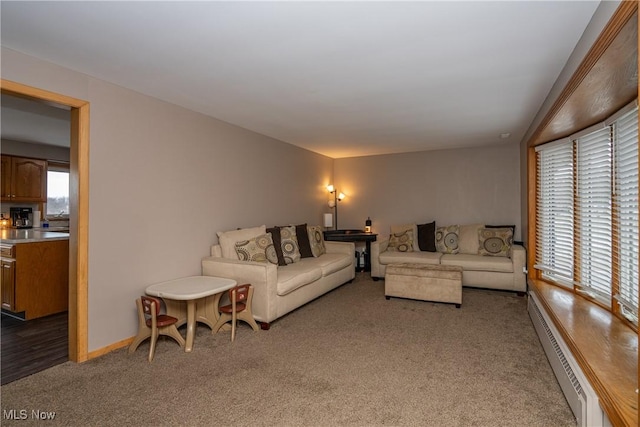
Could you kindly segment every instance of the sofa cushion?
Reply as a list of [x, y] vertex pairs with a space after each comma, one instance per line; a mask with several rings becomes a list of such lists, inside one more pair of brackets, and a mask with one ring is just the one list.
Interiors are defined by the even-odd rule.
[[511, 228], [482, 228], [478, 230], [478, 237], [480, 249], [479, 250], [479, 255], [506, 257], [509, 255], [513, 241], [513, 232]]
[[480, 271], [513, 273], [513, 264], [510, 258], [504, 257], [491, 257], [479, 255], [463, 254], [458, 254], [454, 255], [448, 254], [443, 254], [439, 262], [443, 265], [454, 265], [461, 266], [466, 271]]
[[438, 252], [452, 254], [457, 254], [459, 251], [458, 241], [459, 225], [451, 225], [446, 227], [436, 227], [436, 248]]
[[314, 256], [312, 252], [308, 233], [307, 228], [307, 224], [300, 224], [295, 227], [296, 232], [296, 236], [299, 247], [301, 258], [309, 258]]
[[413, 251], [420, 251], [419, 243], [417, 239], [418, 233], [417, 224], [403, 224], [401, 225], [392, 225], [390, 228], [390, 234], [400, 234], [405, 231], [409, 230], [412, 232], [413, 240]]
[[427, 252], [417, 251], [411, 252], [402, 252], [384, 251], [379, 256], [379, 260], [380, 264], [386, 265], [394, 263], [412, 263], [435, 264], [439, 264], [442, 254], [438, 252]]
[[217, 234], [222, 251], [222, 257], [229, 259], [239, 259], [235, 249], [235, 242], [248, 240], [266, 233], [266, 225], [257, 227], [240, 229], [223, 232], [217, 232]]
[[325, 246], [324, 245], [324, 241], [322, 229], [320, 226], [308, 226], [308, 234], [312, 252], [314, 257], [318, 257], [326, 252]]
[[286, 264], [289, 264], [297, 262], [301, 259], [299, 248], [296, 235], [296, 226], [286, 226], [284, 227], [279, 227], [280, 231], [282, 253]]
[[435, 237], [435, 232], [436, 226], [434, 220], [433, 222], [424, 224], [417, 224], [417, 234], [418, 232], [417, 239], [420, 252], [421, 251], [436, 252]]
[[269, 233], [264, 234], [248, 240], [236, 242], [235, 249], [239, 259], [243, 261], [270, 262], [277, 265], [278, 260], [272, 239], [272, 235]]
[[458, 233], [458, 245], [459, 253], [464, 254], [474, 254], [474, 255], [479, 253], [478, 230], [485, 227], [483, 224], [473, 224], [469, 225], [460, 225]]
[[[298, 262], [290, 265], [278, 267], [277, 294], [283, 296], [295, 290], [322, 278], [322, 270], [320, 266], [305, 262]], [[311, 259], [308, 258], [304, 261], [311, 260]]]
[[398, 233], [392, 233], [389, 238], [389, 243], [386, 251], [410, 252], [414, 252], [413, 243], [414, 239], [412, 230], [405, 230]]
[[321, 257], [317, 258], [318, 265], [320, 265], [322, 272], [322, 276], [327, 276], [340, 270], [352, 264], [351, 256], [347, 255], [343, 253], [332, 253], [328, 254], [325, 254]]

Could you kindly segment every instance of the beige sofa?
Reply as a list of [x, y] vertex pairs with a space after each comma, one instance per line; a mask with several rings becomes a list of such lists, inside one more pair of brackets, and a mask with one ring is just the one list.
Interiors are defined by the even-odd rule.
[[[353, 243], [343, 242], [322, 242], [324, 253], [311, 257], [303, 258], [287, 265], [277, 265], [270, 262], [247, 261], [239, 259], [229, 248], [229, 244], [235, 244], [252, 233], [241, 233], [249, 229], [219, 234], [220, 244], [211, 247], [211, 256], [202, 259], [202, 274], [235, 279], [240, 284], [248, 283], [254, 286], [253, 303], [252, 308], [255, 319], [262, 323], [262, 329], [268, 329], [271, 322], [331, 290], [355, 279], [355, 248]], [[253, 228], [256, 233], [265, 233], [265, 226]], [[224, 238], [236, 233], [236, 237]]]
[[[417, 239], [413, 239], [410, 251], [389, 250], [390, 238], [381, 239], [371, 244], [371, 274], [374, 280], [385, 277], [386, 269], [389, 264], [400, 263], [407, 263], [453, 265], [462, 267], [462, 286], [495, 289], [513, 291], [520, 293], [526, 293], [526, 282], [524, 270], [526, 263], [526, 254], [523, 246], [511, 244], [505, 256], [490, 256], [480, 254], [481, 250], [478, 234], [481, 230], [486, 230], [484, 225], [480, 224], [458, 226], [457, 253], [453, 254], [440, 251], [433, 252], [421, 251], [417, 243]], [[411, 229], [413, 235], [417, 235], [417, 227], [414, 223], [409, 225], [393, 226], [391, 236], [397, 235], [399, 231]]]

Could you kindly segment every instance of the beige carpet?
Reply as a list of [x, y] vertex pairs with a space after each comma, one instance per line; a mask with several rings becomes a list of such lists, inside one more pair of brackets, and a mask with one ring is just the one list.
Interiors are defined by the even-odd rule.
[[[526, 298], [509, 293], [464, 288], [462, 307], [409, 300], [384, 298], [384, 281], [375, 282], [360, 272], [356, 280], [326, 295], [273, 323], [270, 331], [253, 332], [246, 325], [240, 328], [235, 343], [230, 343], [228, 331], [212, 336], [207, 326], [199, 326], [193, 353], [186, 354], [171, 340], [160, 340], [153, 364], [146, 362], [148, 344], [144, 344], [131, 356], [123, 349], [80, 365], [69, 362], [1, 387], [2, 425], [131, 426], [185, 425], [190, 426], [233, 425], [262, 426], [575, 426], [575, 420], [554, 377], [526, 311]], [[37, 421], [32, 418], [32, 411], [56, 412], [53, 421]], [[6, 420], [10, 410], [26, 410], [27, 421]]]

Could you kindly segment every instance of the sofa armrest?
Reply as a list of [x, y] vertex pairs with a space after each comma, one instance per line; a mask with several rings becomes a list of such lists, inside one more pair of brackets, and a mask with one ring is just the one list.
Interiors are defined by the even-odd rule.
[[389, 239], [387, 238], [385, 239], [377, 240], [371, 243], [371, 252], [370, 256], [371, 264], [371, 277], [384, 277], [384, 272], [381, 266], [379, 259], [380, 254], [384, 252], [387, 248], [389, 243]]
[[254, 289], [252, 310], [255, 318], [260, 321], [265, 322], [271, 322], [277, 318], [276, 308], [277, 284], [277, 266], [274, 264], [248, 261], [244, 261], [214, 257], [207, 257], [202, 259], [202, 274], [206, 276], [213, 276], [229, 278], [236, 280], [239, 285], [247, 283], [253, 285]]
[[526, 264], [526, 251], [523, 246], [514, 244], [511, 248], [511, 252], [510, 257], [512, 261], [513, 265], [514, 289], [519, 292], [527, 292], [526, 275], [524, 271]]
[[326, 253], [342, 253], [347, 254], [355, 258], [355, 244], [351, 242], [326, 241], [325, 241], [324, 242]]

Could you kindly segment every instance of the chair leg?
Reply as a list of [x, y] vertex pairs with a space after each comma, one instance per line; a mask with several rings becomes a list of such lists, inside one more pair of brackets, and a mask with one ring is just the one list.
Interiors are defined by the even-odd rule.
[[160, 335], [163, 335], [168, 336], [172, 338], [183, 348], [185, 347], [185, 340], [181, 335], [178, 330], [175, 324], [169, 326], [161, 328], [159, 332]]
[[149, 362], [152, 362], [155, 354], [155, 352], [158, 336], [158, 332], [156, 329], [155, 333], [151, 333], [151, 338], [149, 354], [148, 359]]
[[151, 329], [146, 325], [146, 321], [140, 298], [136, 298], [136, 304], [138, 312], [138, 320], [139, 322], [138, 333], [129, 347], [128, 353], [133, 353], [138, 347], [141, 343], [151, 336]]
[[223, 326], [231, 320], [231, 316], [225, 313], [220, 313], [219, 317], [220, 316], [215, 324], [212, 328], [212, 334], [214, 334], [218, 332]]
[[258, 331], [260, 329], [259, 328], [255, 320], [252, 315], [251, 311], [247, 310], [245, 310], [239, 313], [238, 314], [238, 320], [241, 320], [249, 324], [254, 331]]
[[237, 317], [237, 313], [234, 305], [233, 309], [234, 308], [232, 312], [232, 323], [231, 338], [231, 342], [234, 342], [236, 331]]

